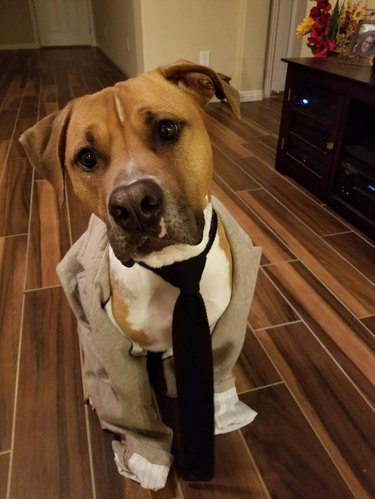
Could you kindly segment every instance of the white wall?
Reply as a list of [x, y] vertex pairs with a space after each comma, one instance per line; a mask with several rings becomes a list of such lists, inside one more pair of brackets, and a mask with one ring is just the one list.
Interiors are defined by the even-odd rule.
[[210, 67], [232, 77], [232, 85], [243, 91], [262, 91], [269, 9], [269, 0], [186, 0], [142, 0], [141, 6], [144, 58], [144, 69], [149, 70], [157, 66], [169, 63], [182, 58], [199, 62], [199, 52], [207, 49], [210, 53]]
[[0, 0], [0, 49], [33, 48], [38, 48], [38, 41], [35, 36], [30, 9], [29, 1], [27, 0], [8, 1]]
[[256, 1], [251, 0], [246, 2], [246, 9], [244, 21], [243, 38], [243, 51], [240, 58], [236, 63], [240, 65], [241, 71], [241, 79], [239, 87], [243, 95], [246, 100], [260, 100], [263, 95], [263, 89], [267, 47], [268, 31], [271, 2], [270, 0]]
[[99, 48], [129, 77], [134, 76], [142, 69], [142, 39], [137, 30], [140, 30], [139, 17], [139, 0], [92, 0], [92, 4], [95, 27], [96, 41]]
[[199, 63], [199, 52], [203, 50], [210, 52], [210, 67], [232, 77], [232, 85], [248, 94], [261, 98], [263, 81], [270, 0], [110, 0], [92, 0], [96, 31], [97, 45], [129, 76], [133, 76], [141, 72], [150, 70], [160, 65], [168, 64], [179, 59], [186, 59]]

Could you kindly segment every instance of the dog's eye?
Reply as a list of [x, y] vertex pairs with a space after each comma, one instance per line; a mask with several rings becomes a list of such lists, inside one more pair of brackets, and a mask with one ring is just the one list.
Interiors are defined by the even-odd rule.
[[90, 149], [89, 148], [85, 148], [81, 150], [80, 150], [77, 157], [77, 161], [86, 169], [92, 170], [97, 164], [97, 159], [94, 152]]
[[173, 141], [177, 139], [179, 134], [180, 127], [179, 127], [178, 123], [175, 122], [171, 120], [163, 120], [159, 122], [158, 127], [158, 133], [160, 138], [164, 141]]

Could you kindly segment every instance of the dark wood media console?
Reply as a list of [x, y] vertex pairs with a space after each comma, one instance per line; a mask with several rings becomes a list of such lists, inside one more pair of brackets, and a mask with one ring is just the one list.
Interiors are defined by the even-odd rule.
[[288, 65], [276, 160], [276, 169], [292, 177], [368, 235], [375, 239], [375, 74], [370, 68], [339, 63], [336, 58], [297, 58], [295, 59], [283, 59]]

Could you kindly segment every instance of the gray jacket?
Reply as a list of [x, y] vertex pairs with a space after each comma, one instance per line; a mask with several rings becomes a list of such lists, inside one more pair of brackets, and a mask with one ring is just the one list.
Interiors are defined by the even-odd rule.
[[[120, 435], [124, 446], [124, 457], [120, 460], [126, 463], [133, 452], [137, 452], [153, 462], [170, 466], [172, 457], [169, 453], [171, 444], [171, 430], [160, 421], [154, 407], [146, 369], [146, 356], [132, 356], [132, 340], [117, 329], [107, 315], [103, 308], [110, 297], [108, 243], [105, 224], [93, 214], [87, 230], [72, 247], [56, 268], [69, 302], [77, 318], [79, 337], [84, 356], [84, 382], [102, 426]], [[212, 332], [215, 393], [221, 393], [235, 386], [232, 369], [240, 353], [244, 340], [249, 309], [254, 291], [261, 253], [261, 248], [253, 246], [250, 239], [220, 202], [213, 198], [213, 205], [224, 226], [233, 256], [233, 284], [231, 301]], [[173, 356], [164, 360], [163, 365], [164, 378], [167, 395], [176, 396], [175, 381], [173, 367]], [[121, 445], [116, 441], [115, 446]]]

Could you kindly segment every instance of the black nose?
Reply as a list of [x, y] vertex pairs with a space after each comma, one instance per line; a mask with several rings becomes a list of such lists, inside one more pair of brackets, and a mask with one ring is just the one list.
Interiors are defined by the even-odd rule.
[[151, 180], [139, 180], [129, 185], [120, 186], [113, 190], [110, 196], [108, 206], [110, 215], [114, 218], [115, 222], [128, 231], [141, 230], [147, 230], [159, 223], [160, 217], [162, 211], [163, 197], [162, 191], [158, 184]]

